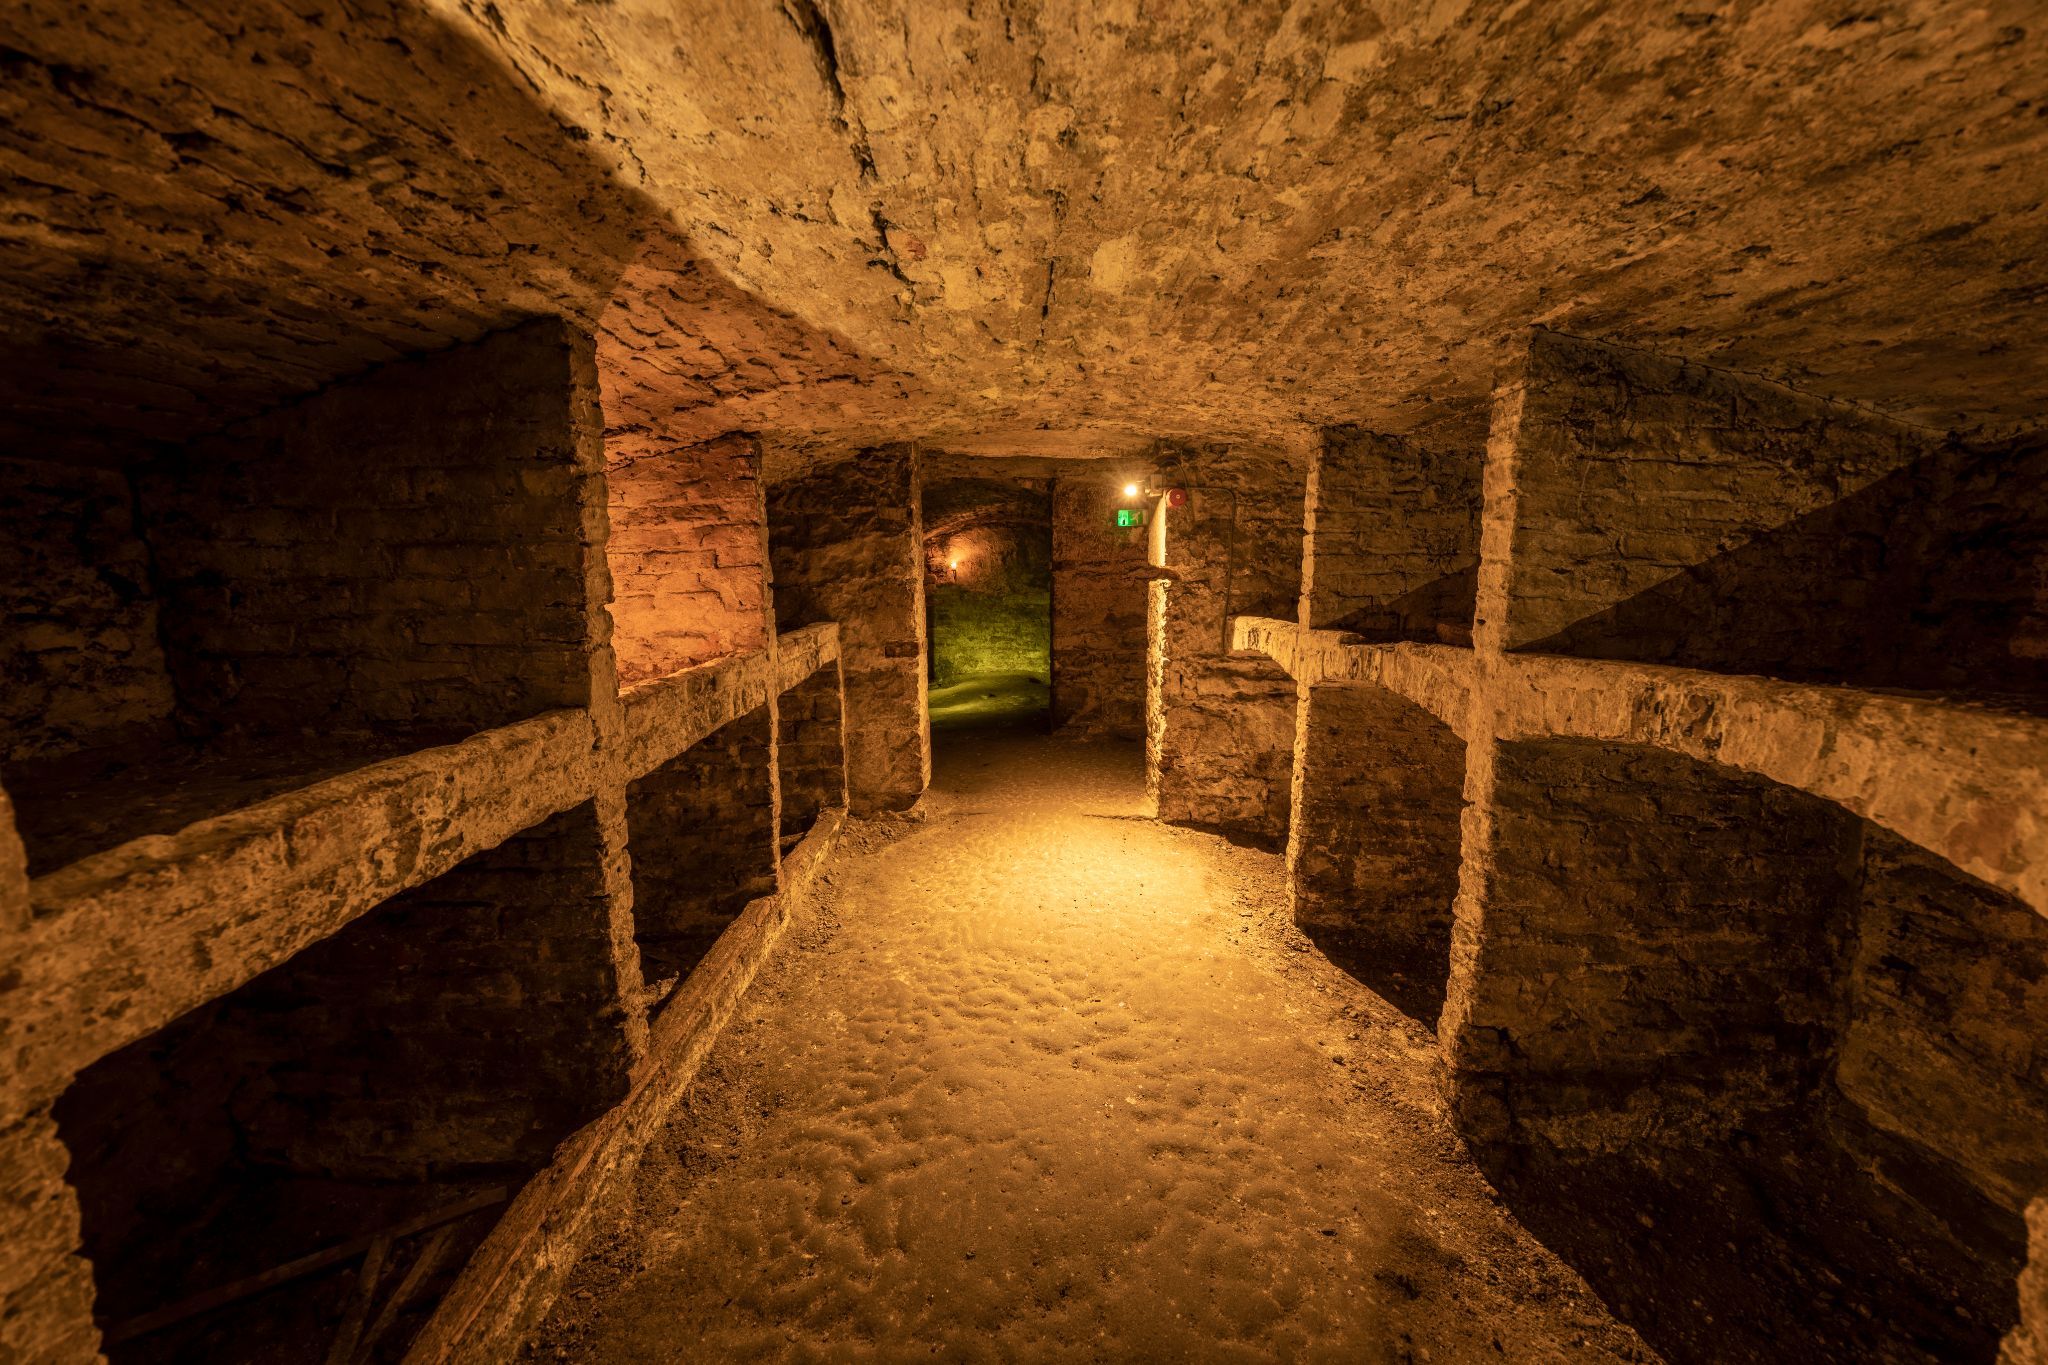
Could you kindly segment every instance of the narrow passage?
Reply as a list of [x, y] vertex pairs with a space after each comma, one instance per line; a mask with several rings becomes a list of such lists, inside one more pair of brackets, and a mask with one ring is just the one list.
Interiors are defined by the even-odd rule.
[[1451, 1133], [1437, 1098], [1433, 1036], [1323, 960], [1289, 924], [1280, 857], [1147, 820], [1137, 749], [1006, 735], [966, 738], [944, 751], [922, 820], [854, 822], [807, 919], [791, 932], [604, 1227], [529, 1349], [529, 1359], [615, 1362], [736, 1359], [1584, 1361], [1655, 1359], [1582, 1283], [1505, 1214]]

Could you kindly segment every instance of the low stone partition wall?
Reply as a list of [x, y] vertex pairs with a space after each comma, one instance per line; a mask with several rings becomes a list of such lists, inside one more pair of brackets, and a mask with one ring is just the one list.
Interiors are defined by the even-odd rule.
[[1240, 617], [1234, 622], [1237, 648], [1265, 654], [1302, 683], [1375, 682], [1430, 711], [1468, 740], [1482, 734], [1512, 740], [1554, 737], [1638, 744], [1757, 774], [1843, 806], [2048, 913], [2048, 720], [1917, 698], [1657, 666], [1530, 655], [1480, 656], [1445, 646], [1349, 644], [1340, 632], [1308, 630], [1285, 620]]
[[[395, 1044], [406, 1009], [446, 1035], [434, 1064], [486, 1078], [503, 1061], [460, 1051], [509, 1047], [521, 1030], [473, 1024], [526, 999], [559, 1024], [474, 1103], [525, 1105], [507, 1124], [544, 1138], [539, 1149], [492, 1143], [493, 1123], [474, 1114], [433, 1115], [421, 1089], [356, 1088], [363, 1129], [398, 1120], [420, 1143], [416, 1172], [530, 1161], [547, 1166], [511, 1207], [524, 1230], [482, 1242], [496, 1313], [516, 1309], [503, 1295], [551, 1293], [549, 1274], [574, 1258], [562, 1234], [581, 1218], [561, 1200], [580, 1197], [587, 1166], [613, 1170], [631, 1157], [615, 1144], [646, 1132], [696, 1066], [785, 921], [789, 878], [814, 871], [837, 832], [844, 802], [817, 807], [809, 840], [778, 858], [777, 707], [783, 692], [838, 675], [838, 628], [822, 622], [785, 635], [774, 647], [688, 668], [585, 707], [557, 710], [328, 776], [164, 833], [136, 837], [31, 879], [12, 818], [0, 824], [0, 926], [13, 965], [0, 1018], [0, 1138], [15, 1154], [4, 1209], [13, 1256], [0, 1259], [0, 1293], [34, 1311], [10, 1314], [1, 1342], [47, 1359], [93, 1358], [93, 1270], [75, 1251], [90, 1236], [64, 1171], [120, 1188], [137, 1159], [116, 1148], [82, 1166], [77, 1151], [116, 1139], [127, 1121], [94, 1095], [139, 1094], [124, 1076], [155, 1076], [174, 1052], [197, 1078], [227, 1073], [266, 1036], [300, 1087], [266, 1112], [276, 1147], [311, 1170], [338, 1170], [336, 1152], [307, 1147], [306, 1121], [354, 1036]], [[714, 751], [724, 769], [741, 758], [747, 781], [731, 784], [735, 816], [758, 834], [758, 858], [690, 959], [652, 1031], [639, 951], [632, 846], [637, 832], [649, 870], [689, 887], [696, 868], [727, 865], [726, 830], [694, 821], [701, 847], [633, 827], [630, 790]], [[427, 1339], [443, 1358], [485, 1359], [503, 1347], [471, 1300], [450, 1298]], [[555, 980], [518, 983], [533, 964], [491, 924], [504, 912], [548, 940], [533, 951], [554, 960], [575, 943], [577, 998], [549, 1003]], [[202, 1139], [226, 1093], [194, 1086], [165, 1100], [199, 1108], [164, 1131], [170, 1145]], [[305, 1021], [274, 1037], [233, 1023], [274, 1009], [272, 994]], [[379, 959], [398, 974], [374, 991], [347, 987]], [[447, 975], [431, 992], [411, 989], [407, 954], [421, 954], [416, 970]], [[642, 915], [673, 918], [676, 906], [646, 890]], [[529, 1237], [540, 1223], [554, 1225], [537, 1260]]]

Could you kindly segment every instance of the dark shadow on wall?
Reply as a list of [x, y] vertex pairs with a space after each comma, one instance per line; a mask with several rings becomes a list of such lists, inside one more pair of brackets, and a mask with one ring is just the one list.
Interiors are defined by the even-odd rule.
[[2048, 1091], [2032, 1061], [2048, 1043], [2048, 920], [1892, 834], [1814, 798], [1724, 770], [1621, 748], [1542, 743], [1503, 746], [1483, 943], [1469, 991], [1455, 1106], [1472, 1150], [1517, 1219], [1575, 1268], [1610, 1307], [1672, 1365], [1749, 1361], [1991, 1361], [2017, 1314], [2015, 1279], [2026, 1256], [2021, 1209], [2048, 1181]]
[[1743, 1130], [1715, 1147], [1577, 1159], [1544, 1149], [1472, 1145], [1472, 1152], [1516, 1219], [1576, 1270], [1615, 1315], [1637, 1331], [1671, 1365], [1798, 1361], [1843, 1365], [1910, 1361], [1993, 1362], [2001, 1336], [2016, 1320], [2012, 1278], [2024, 1250], [2008, 1225], [1981, 1242], [1961, 1242], [1950, 1225], [1868, 1177], [1868, 1143], [1849, 1146], [1836, 1125], [1787, 1121]]
[[1476, 561], [1419, 586], [1383, 607], [1362, 608], [1323, 627], [1356, 635], [1361, 643], [1421, 642], [1471, 647], [1475, 611], [1478, 566]]
[[1930, 692], [2048, 715], [2048, 437], [2038, 434], [1991, 448], [1952, 446], [1524, 649], [1528, 652], [1643, 662], [1817, 683]]
[[1434, 715], [1388, 689], [1366, 684], [1326, 684], [1308, 689], [1297, 713], [1303, 751], [1296, 759], [1289, 867], [1295, 923], [1336, 965], [1422, 1023], [1435, 1024], [1445, 1003], [1455, 903], [1458, 894], [1466, 743]]

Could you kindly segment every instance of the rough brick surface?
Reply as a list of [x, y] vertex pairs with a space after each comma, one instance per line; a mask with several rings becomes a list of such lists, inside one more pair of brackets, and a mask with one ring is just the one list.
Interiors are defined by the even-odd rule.
[[606, 436], [609, 534], [605, 543], [612, 593], [613, 642], [620, 684], [627, 687], [721, 656], [764, 649], [774, 628], [767, 583], [766, 513], [762, 494], [759, 443], [743, 436], [625, 456], [615, 435]]
[[1054, 724], [1076, 737], [1142, 738], [1145, 732], [1146, 638], [1148, 614], [1147, 533], [1140, 529], [1119, 529], [1113, 525], [1115, 509], [1134, 503], [1122, 495], [1126, 467], [1101, 465], [1086, 473], [1058, 478], [1053, 492], [1053, 654], [1052, 701]]
[[1561, 652], [1554, 638], [1717, 557], [1742, 551], [1758, 538], [1858, 491], [1935, 450], [1939, 437], [1855, 409], [1698, 365], [1538, 330], [1497, 398], [1486, 467], [1478, 616], [1484, 638], [1506, 647]]
[[777, 707], [778, 740], [776, 748], [780, 798], [779, 841], [785, 853], [808, 833], [824, 810], [846, 806], [846, 791], [842, 721], [844, 703], [838, 666], [829, 662], [802, 682], [781, 694]]
[[773, 893], [777, 885], [776, 738], [772, 711], [766, 706], [732, 721], [628, 787], [626, 802], [632, 865], [634, 916], [645, 976], [650, 983], [686, 977], [751, 899]]
[[147, 553], [133, 526], [129, 483], [120, 473], [21, 461], [0, 461], [0, 681], [0, 761], [65, 752], [108, 732], [161, 720], [173, 711], [173, 695], [157, 633], [157, 610]]
[[1387, 976], [1400, 975], [1400, 996], [1440, 998], [1448, 957], [1453, 902], [1458, 888], [1464, 742], [1442, 722], [1389, 689], [1363, 683], [1304, 687], [1297, 711], [1296, 763], [1288, 842], [1289, 887], [1294, 921], [1318, 940], [1338, 945], [1361, 961], [1385, 963], [1390, 971], [1373, 982], [1385, 994], [1396, 995]]
[[1985, 448], [1950, 444], [1850, 494], [1755, 537], [1540, 642], [1544, 651], [1866, 687], [1912, 689], [2038, 713], [2048, 710], [2048, 440], [2038, 438]]
[[183, 706], [210, 724], [265, 728], [401, 723], [504, 724], [551, 708], [589, 704], [597, 641], [588, 602], [590, 561], [601, 553], [602, 520], [595, 380], [588, 342], [545, 320], [468, 345], [399, 362], [217, 435], [143, 477], [140, 506], [162, 589], [171, 669]]
[[838, 621], [846, 701], [845, 743], [850, 807], [855, 813], [908, 808], [922, 795], [930, 774], [929, 720], [926, 707], [924, 564], [919, 507], [919, 460], [915, 446], [899, 445], [864, 451], [769, 489], [769, 507], [776, 614], [780, 630], [822, 621]]
[[[1993, 891], [1904, 840], [1865, 825], [1855, 946], [1834, 1080], [1836, 1087], [1870, 1125], [1909, 1144], [1960, 1176], [1981, 1198], [2017, 1219], [2033, 1195], [2048, 1187], [2048, 1157], [2039, 1136], [2048, 1129], [2048, 919], [2011, 896]], [[1912, 1171], [1886, 1176], [1912, 1191]], [[1872, 1168], [1883, 1170], [1883, 1155], [1872, 1153]]]
[[1531, 1141], [1561, 1148], [1610, 1150], [1648, 1142], [1697, 1141], [1796, 1103], [1825, 1077], [1847, 949], [1858, 845], [1853, 821], [1837, 808], [1766, 782], [1651, 750], [1559, 740], [1492, 745], [1475, 763], [1443, 1034], [1453, 1069], [1460, 1126], [1475, 1139]]

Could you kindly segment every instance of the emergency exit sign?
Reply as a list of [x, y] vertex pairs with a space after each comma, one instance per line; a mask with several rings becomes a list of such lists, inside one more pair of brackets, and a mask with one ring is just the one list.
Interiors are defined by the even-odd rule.
[[1121, 508], [1116, 510], [1114, 524], [1118, 528], [1144, 527], [1148, 522], [1148, 512], [1141, 508]]

